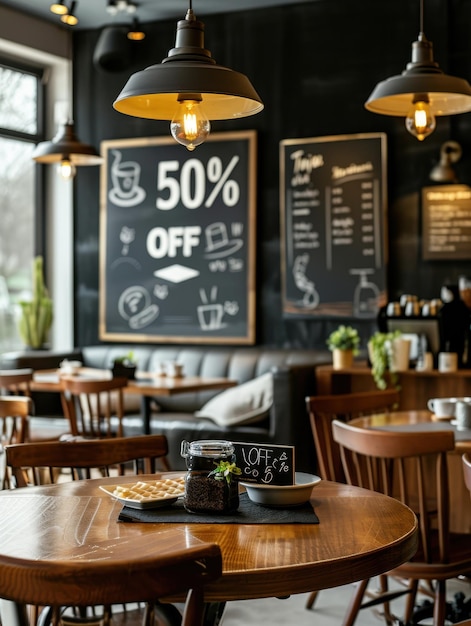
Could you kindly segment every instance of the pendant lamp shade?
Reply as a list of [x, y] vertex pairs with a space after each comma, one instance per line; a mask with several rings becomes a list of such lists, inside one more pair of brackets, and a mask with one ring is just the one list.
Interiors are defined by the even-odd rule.
[[250, 116], [263, 110], [264, 106], [261, 99], [246, 76], [230, 69], [217, 65], [210, 52], [204, 48], [204, 24], [196, 19], [190, 7], [184, 20], [180, 20], [177, 25], [175, 48], [171, 49], [162, 63], [152, 66], [131, 76], [112, 106], [119, 112], [136, 117], [171, 121], [174, 117], [179, 102], [188, 100], [201, 102], [207, 120], [222, 120]]
[[365, 104], [366, 109], [372, 112], [385, 115], [407, 117], [413, 104], [419, 99], [428, 103], [434, 116], [453, 115], [471, 111], [471, 85], [464, 79], [445, 74], [433, 59], [433, 44], [426, 39], [424, 34], [420, 33], [418, 40], [412, 43], [412, 59], [401, 75], [394, 76], [379, 83], [374, 89]]
[[60, 127], [55, 137], [50, 141], [40, 142], [35, 148], [32, 155], [33, 160], [39, 163], [50, 164], [59, 163], [67, 158], [74, 165], [80, 166], [95, 165], [101, 164], [103, 161], [102, 157], [98, 154], [93, 146], [83, 143], [79, 141], [74, 131], [74, 126], [70, 121]]

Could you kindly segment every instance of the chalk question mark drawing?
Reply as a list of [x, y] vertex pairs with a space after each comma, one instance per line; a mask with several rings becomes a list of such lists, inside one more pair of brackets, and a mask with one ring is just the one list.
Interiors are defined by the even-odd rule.
[[135, 330], [144, 328], [153, 322], [159, 316], [159, 307], [155, 304], [151, 303], [151, 298], [147, 290], [141, 286], [131, 286], [124, 290], [119, 298], [118, 307], [119, 315], [128, 322], [130, 328]]

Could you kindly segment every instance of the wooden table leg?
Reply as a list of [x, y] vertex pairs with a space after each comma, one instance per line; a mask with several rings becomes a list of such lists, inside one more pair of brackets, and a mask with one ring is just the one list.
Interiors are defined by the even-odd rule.
[[26, 606], [4, 599], [0, 599], [0, 613], [1, 623], [10, 626], [29, 626], [29, 621], [27, 615]]

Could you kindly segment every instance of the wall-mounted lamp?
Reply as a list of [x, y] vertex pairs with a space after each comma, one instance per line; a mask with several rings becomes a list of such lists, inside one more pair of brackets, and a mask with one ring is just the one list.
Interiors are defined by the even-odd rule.
[[76, 0], [72, 0], [71, 6], [69, 12], [61, 16], [61, 21], [68, 25], [69, 26], [75, 26], [78, 22], [79, 21], [75, 14], [76, 8], [77, 3]]
[[175, 47], [169, 51], [168, 55], [160, 64], [154, 65], [132, 75], [113, 104], [114, 109], [122, 113], [141, 118], [165, 120], [171, 121], [171, 133], [178, 142], [192, 150], [206, 139], [210, 130], [210, 120], [222, 120], [250, 116], [263, 110], [263, 103], [247, 77], [240, 73], [216, 64], [209, 50], [204, 49], [204, 24], [196, 20], [190, 1], [185, 19], [178, 22], [177, 26]]
[[50, 5], [50, 11], [55, 14], [58, 15], [64, 15], [68, 13], [68, 9], [66, 5], [65, 4], [65, 0], [58, 0], [58, 1]]
[[430, 171], [430, 179], [436, 182], [447, 183], [458, 183], [458, 178], [456, 173], [451, 164], [459, 161], [462, 155], [462, 149], [459, 143], [452, 141], [447, 141], [442, 144], [440, 151], [440, 162]]
[[133, 41], [141, 41], [146, 37], [145, 33], [140, 26], [138, 19], [134, 17], [132, 25], [129, 30], [127, 34], [127, 38]]
[[463, 113], [471, 111], [471, 85], [464, 79], [445, 74], [433, 59], [433, 45], [426, 38], [423, 32], [423, 0], [420, 0], [420, 32], [417, 41], [412, 43], [412, 59], [401, 75], [391, 77], [381, 82], [376, 86], [364, 106], [370, 111], [385, 115], [404, 117], [407, 130], [420, 141], [432, 133], [436, 125], [435, 117]]
[[46, 164], [57, 164], [59, 173], [63, 178], [68, 179], [73, 178], [76, 172], [76, 166], [84, 166], [97, 165], [103, 162], [102, 158], [91, 145], [85, 144], [79, 141], [75, 133], [73, 123], [70, 121], [61, 125], [55, 137], [50, 141], [45, 141], [38, 144], [33, 152], [32, 157], [36, 162]]

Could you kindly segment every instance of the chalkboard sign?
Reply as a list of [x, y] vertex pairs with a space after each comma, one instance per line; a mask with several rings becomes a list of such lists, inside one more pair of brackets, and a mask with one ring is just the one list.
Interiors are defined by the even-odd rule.
[[471, 188], [466, 185], [439, 185], [422, 188], [422, 255], [424, 260], [471, 259]]
[[100, 339], [110, 341], [251, 344], [255, 342], [255, 174], [256, 131], [227, 133], [214, 133], [193, 152], [189, 152], [170, 137], [103, 141], [101, 147], [105, 161], [102, 167], [100, 221]]
[[292, 485], [295, 481], [295, 450], [293, 446], [286, 446], [239, 442], [232, 442], [235, 448], [236, 462], [242, 471], [240, 478], [241, 481], [246, 482], [280, 485]]
[[386, 135], [379, 133], [284, 140], [280, 142], [280, 204], [281, 208], [283, 307], [285, 317], [334, 316], [360, 318], [375, 318], [386, 299]]

